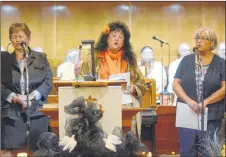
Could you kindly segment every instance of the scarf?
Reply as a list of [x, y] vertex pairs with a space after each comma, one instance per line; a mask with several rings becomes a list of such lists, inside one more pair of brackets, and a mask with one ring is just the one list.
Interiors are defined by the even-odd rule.
[[101, 66], [100, 71], [100, 79], [109, 79], [109, 75], [113, 74], [122, 73], [126, 72], [127, 68], [127, 66], [128, 62], [123, 59], [122, 60], [123, 52], [121, 49], [120, 51], [116, 53], [112, 53], [108, 48], [105, 52], [100, 52], [98, 53], [98, 57], [102, 58]]

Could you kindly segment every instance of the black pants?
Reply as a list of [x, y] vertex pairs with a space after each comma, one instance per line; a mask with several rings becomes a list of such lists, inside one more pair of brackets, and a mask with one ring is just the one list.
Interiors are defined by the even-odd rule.
[[2, 118], [1, 127], [1, 149], [3, 150], [22, 149], [27, 148], [28, 141], [28, 137], [29, 137], [29, 148], [32, 150], [36, 150], [37, 148], [37, 141], [40, 135], [45, 132], [48, 132], [48, 117], [44, 115], [33, 117], [30, 118], [30, 132], [29, 136], [27, 134], [27, 128], [26, 126], [27, 118], [26, 114], [22, 114], [20, 119], [18, 120], [13, 120], [7, 117], [6, 118]]
[[[190, 129], [186, 128], [181, 128], [179, 129], [180, 143], [180, 156], [183, 157], [198, 157], [198, 153], [201, 154], [203, 155], [201, 156], [207, 156], [206, 152], [205, 154], [203, 148], [198, 146], [199, 144], [203, 145], [204, 144], [199, 142], [203, 139], [202, 138], [201, 131], [199, 130]], [[208, 121], [207, 127], [207, 131], [205, 131], [204, 136], [210, 135], [212, 136], [216, 128], [221, 128], [222, 120], [210, 120], [212, 121]]]

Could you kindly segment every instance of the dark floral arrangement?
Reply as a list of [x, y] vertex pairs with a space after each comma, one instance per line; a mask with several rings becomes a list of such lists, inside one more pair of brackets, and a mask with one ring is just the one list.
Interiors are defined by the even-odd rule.
[[49, 156], [52, 157], [109, 157], [146, 157], [151, 156], [144, 144], [141, 143], [134, 134], [130, 131], [124, 135], [122, 132], [121, 128], [115, 128], [112, 134], [107, 135], [99, 124], [99, 120], [103, 117], [103, 111], [101, 106], [95, 101], [85, 101], [84, 97], [79, 97], [70, 104], [65, 107], [65, 111], [70, 117], [67, 119], [65, 128], [66, 132], [66, 136], [60, 141], [56, 135], [51, 138], [45, 138], [48, 134], [52, 135], [54, 133], [44, 133], [44, 135], [41, 135], [39, 141], [39, 149], [34, 155], [41, 157]]

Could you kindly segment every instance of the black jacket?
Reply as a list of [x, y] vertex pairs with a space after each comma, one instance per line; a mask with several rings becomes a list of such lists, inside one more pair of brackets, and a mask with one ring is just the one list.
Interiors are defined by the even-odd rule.
[[[52, 72], [50, 68], [50, 66], [46, 57], [46, 54], [30, 50], [28, 61], [29, 77], [29, 93], [33, 92], [35, 90], [39, 91], [41, 95], [41, 99], [37, 101], [36, 100], [32, 100], [32, 105], [30, 109], [31, 118], [32, 117], [40, 115], [42, 115], [43, 114], [38, 111], [39, 108], [43, 106], [47, 99], [47, 97], [52, 88]], [[8, 117], [11, 119], [16, 119], [20, 118], [21, 112], [21, 105], [10, 103], [9, 102], [5, 100], [11, 92], [13, 92], [17, 94], [21, 94], [20, 87], [20, 82], [21, 74], [19, 66], [17, 61], [15, 52], [11, 54], [10, 55], [9, 59], [11, 63], [9, 64], [11, 71], [7, 71], [12, 74], [12, 81], [2, 81], [1, 84], [1, 110], [2, 108], [1, 116], [4, 117]], [[26, 70], [25, 69], [24, 74], [26, 74]], [[26, 81], [26, 76], [25, 78], [25, 83]], [[2, 60], [5, 58], [1, 58]]]
[[[191, 55], [185, 56], [180, 63], [177, 70], [174, 78], [178, 78], [181, 79], [181, 85], [186, 94], [192, 99], [197, 102], [196, 79], [195, 81], [195, 56], [196, 55], [192, 54]], [[221, 88], [221, 81], [225, 81], [225, 60], [214, 54], [212, 61], [209, 65], [209, 67], [206, 73], [203, 84], [204, 90], [204, 99], [208, 97]], [[215, 103], [211, 104], [208, 105], [208, 120], [222, 119], [224, 118], [225, 98]], [[178, 102], [182, 102], [184, 103], [179, 97], [177, 100]]]

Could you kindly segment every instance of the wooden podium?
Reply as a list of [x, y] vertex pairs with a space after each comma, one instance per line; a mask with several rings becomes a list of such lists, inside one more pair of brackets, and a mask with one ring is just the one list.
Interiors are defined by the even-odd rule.
[[79, 82], [73, 81], [55, 81], [54, 84], [58, 90], [58, 94], [59, 104], [46, 104], [40, 111], [47, 115], [51, 116], [51, 120], [50, 125], [55, 133], [59, 130], [60, 139], [64, 136], [64, 128], [67, 115], [65, 115], [64, 110], [64, 106], [69, 104], [76, 98], [83, 95], [86, 99], [89, 95], [97, 99], [98, 103], [102, 104], [104, 111], [104, 115], [102, 119], [101, 118], [101, 123], [107, 134], [112, 133], [113, 129], [118, 126], [123, 128], [123, 132], [129, 131], [132, 125], [132, 117], [138, 112], [142, 111], [142, 108], [122, 108], [121, 106], [122, 89], [127, 83], [123, 81], [99, 81], [101, 82], [95, 81], [96, 82], [90, 81], [83, 81]]

